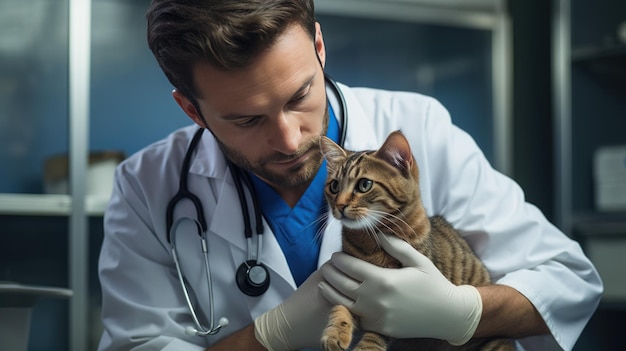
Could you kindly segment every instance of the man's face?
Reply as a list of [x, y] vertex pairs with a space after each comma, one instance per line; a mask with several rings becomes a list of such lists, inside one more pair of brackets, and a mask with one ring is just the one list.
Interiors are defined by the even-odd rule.
[[[314, 46], [310, 38], [300, 26], [295, 25], [288, 28], [272, 47], [261, 53], [251, 66], [239, 71], [220, 71], [207, 64], [198, 64], [194, 70], [195, 81], [199, 93], [198, 106], [207, 126], [218, 140], [226, 156], [236, 164], [254, 173], [277, 188], [286, 188], [306, 185], [315, 175], [322, 161], [318, 146], [319, 136], [325, 134], [328, 121], [324, 76], [320, 62], [324, 62], [325, 56], [320, 28]], [[176, 100], [192, 119], [203, 127], [204, 123], [197, 112], [185, 98], [175, 94]]]

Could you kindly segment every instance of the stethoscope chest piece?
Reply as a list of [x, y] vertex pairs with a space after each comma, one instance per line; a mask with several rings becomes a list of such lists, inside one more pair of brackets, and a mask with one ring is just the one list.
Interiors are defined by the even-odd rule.
[[266, 292], [270, 284], [270, 277], [267, 268], [261, 263], [257, 263], [256, 260], [248, 260], [240, 265], [236, 274], [236, 281], [238, 286], [242, 292], [249, 296], [259, 296]]

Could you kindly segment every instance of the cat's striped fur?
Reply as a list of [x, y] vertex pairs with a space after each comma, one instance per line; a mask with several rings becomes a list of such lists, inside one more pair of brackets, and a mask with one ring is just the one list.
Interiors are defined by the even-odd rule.
[[[455, 285], [468, 284], [476, 286], [490, 284], [490, 275], [466, 242], [443, 217], [437, 216], [429, 218], [422, 204], [419, 189], [419, 172], [408, 143], [402, 133], [396, 131], [389, 135], [382, 147], [375, 151], [352, 152], [343, 149], [324, 136], [320, 139], [320, 149], [327, 161], [328, 175], [325, 190], [325, 194], [333, 216], [342, 221], [342, 250], [349, 254], [382, 267], [399, 268], [400, 263], [380, 248], [375, 233], [380, 232], [397, 235], [433, 261], [437, 268]], [[364, 351], [409, 350], [514, 350], [512, 342], [505, 339], [475, 339], [462, 346], [453, 346], [445, 341], [433, 339], [401, 339], [397, 340], [371, 332], [364, 332], [352, 350]], [[327, 351], [346, 350], [353, 342], [352, 338], [357, 327], [357, 321], [344, 306], [335, 306], [329, 317], [329, 322], [322, 338], [322, 348]]]

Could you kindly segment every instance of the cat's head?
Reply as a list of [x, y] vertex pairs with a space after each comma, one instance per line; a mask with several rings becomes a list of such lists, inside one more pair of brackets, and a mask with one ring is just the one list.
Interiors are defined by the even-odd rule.
[[328, 174], [325, 187], [325, 195], [334, 217], [340, 220], [345, 227], [353, 229], [364, 229], [371, 230], [377, 227], [388, 225], [391, 219], [402, 215], [402, 211], [413, 202], [419, 202], [418, 170], [417, 165], [412, 155], [408, 141], [399, 130], [390, 134], [379, 150], [352, 152], [344, 149], [325, 136], [320, 139], [320, 149], [327, 162]]

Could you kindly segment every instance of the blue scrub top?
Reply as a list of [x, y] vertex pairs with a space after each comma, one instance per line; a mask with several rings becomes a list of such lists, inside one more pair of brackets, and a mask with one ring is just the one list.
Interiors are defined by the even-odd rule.
[[[281, 248], [285, 255], [292, 274], [297, 285], [300, 286], [317, 267], [323, 231], [326, 223], [325, 215], [327, 211], [327, 205], [323, 191], [327, 175], [326, 161], [324, 160], [317, 174], [295, 207], [291, 208], [278, 194], [273, 188], [254, 175], [250, 173], [261, 206], [263, 215], [272, 229]], [[327, 132], [327, 136], [339, 144], [339, 125], [333, 110], [329, 103], [329, 124]]]

